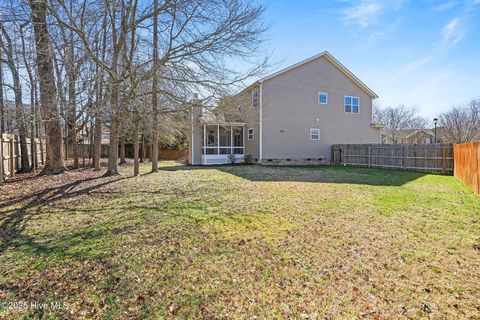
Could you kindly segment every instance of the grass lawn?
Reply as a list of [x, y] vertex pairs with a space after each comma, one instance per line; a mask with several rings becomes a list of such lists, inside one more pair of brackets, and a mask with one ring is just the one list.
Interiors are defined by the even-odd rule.
[[284, 167], [232, 166], [205, 168], [180, 166], [172, 162], [163, 162], [160, 173], [148, 174], [149, 165], [141, 166], [141, 177], [131, 177], [132, 166], [123, 166], [121, 177], [105, 178], [89, 169], [77, 170], [65, 175], [33, 178], [0, 186], [0, 318], [89, 319], [233, 318], [376, 319], [480, 319], [480, 198], [453, 177], [409, 172], [343, 167]]

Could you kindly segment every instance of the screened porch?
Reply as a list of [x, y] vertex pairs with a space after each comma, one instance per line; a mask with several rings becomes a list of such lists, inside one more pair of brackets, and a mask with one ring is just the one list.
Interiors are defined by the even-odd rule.
[[219, 164], [240, 163], [244, 162], [244, 123], [204, 123], [203, 130], [202, 164]]

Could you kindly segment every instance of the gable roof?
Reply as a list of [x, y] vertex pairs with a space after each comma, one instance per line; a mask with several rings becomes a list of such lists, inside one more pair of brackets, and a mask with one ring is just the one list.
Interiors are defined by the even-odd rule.
[[418, 129], [416, 130], [412, 130], [412, 132], [408, 134], [408, 132], [406, 132], [407, 134], [407, 138], [409, 138], [414, 135], [421, 132], [425, 133], [425, 134], [433, 137], [434, 136], [434, 132], [433, 134], [432, 130], [426, 129]]
[[[399, 130], [395, 130], [395, 134], [400, 138], [403, 138], [407, 139], [413, 136], [418, 133], [422, 133], [422, 132], [427, 135], [433, 137], [434, 133], [432, 129], [403, 129]], [[387, 137], [391, 136], [391, 132], [386, 131], [383, 135]], [[440, 128], [437, 127], [437, 133], [440, 133], [438, 132]]]
[[348, 78], [352, 81], [373, 98], [378, 98], [378, 95], [365, 84], [350, 71], [334, 57], [327, 51], [321, 53], [299, 62], [281, 70], [263, 78], [258, 81], [263, 82], [296, 68], [315, 60], [323, 57], [324, 58], [331, 63], [341, 72]]

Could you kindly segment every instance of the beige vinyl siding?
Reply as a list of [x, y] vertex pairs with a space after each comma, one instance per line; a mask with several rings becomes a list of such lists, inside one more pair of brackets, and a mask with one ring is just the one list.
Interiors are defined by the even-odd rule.
[[[263, 159], [330, 158], [331, 154], [330, 148], [331, 144], [350, 143], [380, 143], [380, 130], [372, 127], [372, 98], [326, 59], [321, 57], [263, 82]], [[360, 105], [359, 114], [344, 113], [344, 96], [355, 96], [360, 98]], [[310, 128], [320, 128], [321, 136], [320, 141], [310, 140]], [[328, 94], [328, 104], [318, 104], [318, 92], [324, 92]]]
[[[245, 155], [252, 155], [253, 159], [258, 159], [259, 155], [259, 120], [260, 122], [259, 116], [260, 104], [256, 107], [252, 107], [252, 90], [256, 89], [259, 90], [259, 86], [255, 85], [246, 89], [237, 95], [238, 101], [239, 113], [241, 117], [242, 122], [246, 123], [244, 128], [245, 142]], [[254, 131], [254, 140], [247, 140], [247, 130], [252, 127]]]

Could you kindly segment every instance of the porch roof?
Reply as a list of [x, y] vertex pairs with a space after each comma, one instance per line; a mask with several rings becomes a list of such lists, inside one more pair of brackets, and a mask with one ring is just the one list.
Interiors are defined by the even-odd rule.
[[203, 124], [208, 125], [212, 125], [229, 126], [245, 126], [246, 124], [247, 123], [237, 122], [204, 122], [202, 121]]
[[246, 124], [247, 123], [235, 121], [226, 121], [223, 115], [216, 115], [212, 113], [204, 113], [200, 118], [200, 122], [201, 122], [206, 125], [210, 125], [231, 126], [245, 126]]

